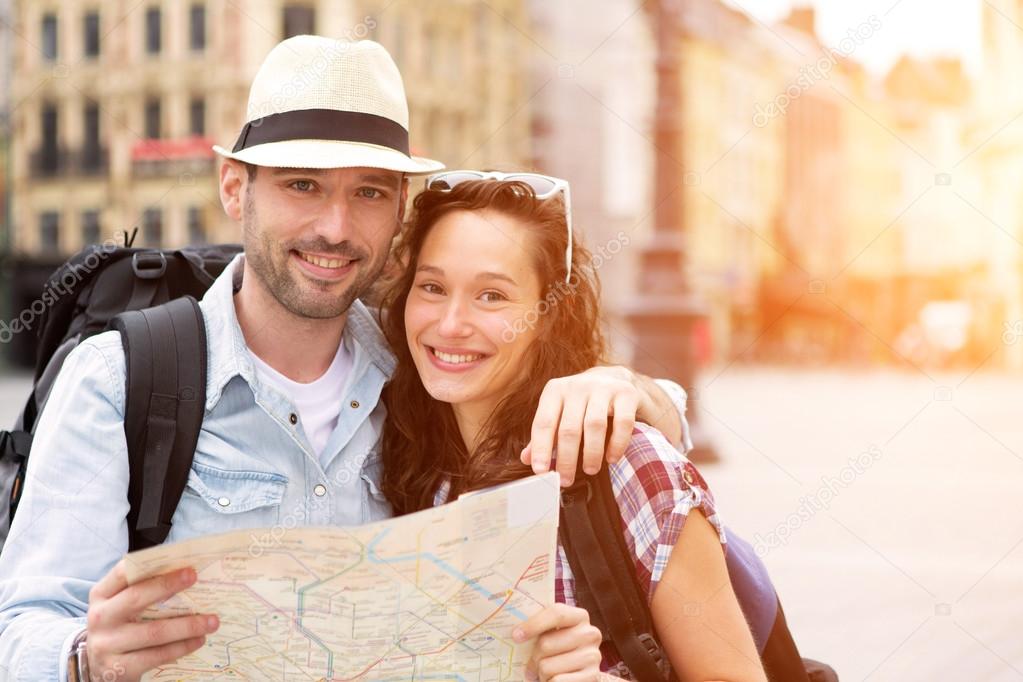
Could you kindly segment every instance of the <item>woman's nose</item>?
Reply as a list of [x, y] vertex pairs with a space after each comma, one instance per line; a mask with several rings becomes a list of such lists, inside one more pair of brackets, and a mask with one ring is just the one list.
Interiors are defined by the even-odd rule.
[[471, 334], [471, 327], [468, 323], [467, 312], [463, 303], [452, 297], [444, 307], [438, 330], [442, 336], [451, 337], [463, 337]]

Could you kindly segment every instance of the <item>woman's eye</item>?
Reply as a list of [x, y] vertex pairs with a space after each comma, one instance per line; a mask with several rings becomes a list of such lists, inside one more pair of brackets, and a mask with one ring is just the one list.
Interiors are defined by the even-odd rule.
[[443, 294], [443, 289], [438, 285], [433, 283], [427, 282], [428, 283], [421, 284], [420, 287], [424, 292], [431, 294]]
[[496, 302], [508, 300], [505, 296], [499, 292], [495, 291], [488, 291], [481, 294], [481, 299], [485, 302]]

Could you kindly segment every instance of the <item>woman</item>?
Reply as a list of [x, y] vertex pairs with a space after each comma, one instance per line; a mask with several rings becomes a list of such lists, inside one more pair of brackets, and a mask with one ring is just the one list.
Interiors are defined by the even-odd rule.
[[[547, 380], [583, 371], [605, 361], [605, 345], [600, 325], [598, 284], [587, 251], [572, 240], [565, 181], [543, 176], [487, 174], [459, 170], [432, 177], [414, 203], [413, 213], [395, 254], [406, 266], [385, 294], [383, 326], [399, 363], [384, 396], [389, 415], [383, 438], [384, 491], [398, 515], [448, 501], [463, 493], [532, 474], [518, 459], [529, 440], [532, 415]], [[698, 472], [657, 430], [639, 424], [623, 460], [611, 467], [613, 489], [622, 511], [624, 533], [641, 583], [647, 587], [655, 628], [679, 680], [765, 680], [754, 644], [729, 582], [713, 500]], [[593, 674], [591, 631], [573, 638], [547, 633], [538, 648], [547, 658], [539, 665], [545, 680], [560, 674]], [[563, 548], [559, 547], [556, 565], [556, 597], [565, 618], [581, 618], [575, 608], [574, 581]], [[612, 643], [601, 647], [601, 670], [631, 679]], [[603, 421], [607, 414], [585, 416]]]

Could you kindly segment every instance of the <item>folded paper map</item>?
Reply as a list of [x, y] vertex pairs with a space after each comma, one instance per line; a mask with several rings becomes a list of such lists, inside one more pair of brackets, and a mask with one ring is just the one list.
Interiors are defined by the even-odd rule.
[[559, 502], [558, 474], [548, 473], [467, 495], [450, 504], [391, 520], [351, 528], [312, 527], [252, 529], [202, 537], [131, 553], [127, 562], [129, 583], [189, 565], [197, 569], [198, 583], [167, 601], [146, 611], [143, 618], [159, 618], [188, 613], [217, 613], [222, 625], [197, 652], [148, 673], [143, 680], [450, 680], [481, 681], [522, 680], [531, 645], [512, 642], [512, 627], [552, 602]]

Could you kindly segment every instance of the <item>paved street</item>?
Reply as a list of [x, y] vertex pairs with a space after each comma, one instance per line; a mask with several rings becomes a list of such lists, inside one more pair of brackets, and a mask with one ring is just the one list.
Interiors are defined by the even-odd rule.
[[961, 680], [1006, 681], [1023, 679], [1023, 508], [1017, 498], [1023, 478], [1023, 421], [1019, 417], [1019, 379], [963, 373], [925, 376], [890, 372], [790, 371], [733, 367], [717, 377], [706, 375], [698, 409], [724, 455], [724, 462], [704, 469], [728, 523], [753, 542], [758, 537], [786, 608], [788, 619], [804, 654], [832, 663], [844, 680]]
[[[1023, 422], [1017, 402], [1019, 379], [982, 375], [926, 375], [889, 372], [806, 371], [731, 367], [716, 378], [709, 372], [696, 405], [723, 456], [723, 462], [703, 467], [727, 522], [762, 550], [782, 595], [790, 624], [805, 655], [831, 662], [845, 680], [978, 680], [995, 682], [1023, 680], [1023, 508], [1017, 500], [1023, 477]], [[11, 423], [28, 387], [27, 377], [0, 379], [0, 421]]]

